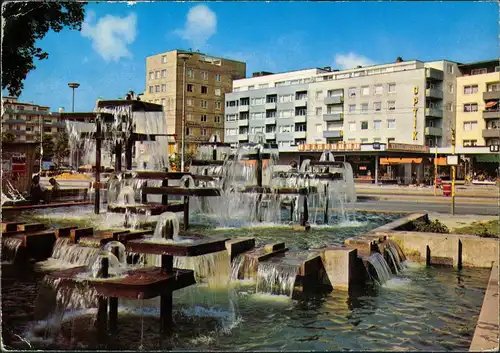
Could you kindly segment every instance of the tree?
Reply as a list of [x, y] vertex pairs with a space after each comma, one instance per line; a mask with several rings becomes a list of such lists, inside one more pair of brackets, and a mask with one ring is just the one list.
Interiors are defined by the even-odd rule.
[[59, 165], [63, 163], [65, 157], [68, 157], [70, 152], [69, 147], [69, 138], [67, 133], [65, 132], [61, 132], [63, 133], [58, 134], [54, 145], [54, 155]]
[[[43, 154], [42, 159], [46, 161], [51, 161], [54, 156], [55, 152], [55, 144], [52, 135], [46, 133], [43, 137], [42, 147], [43, 149]], [[38, 146], [36, 150], [36, 159], [40, 159], [41, 154], [40, 151], [40, 146]], [[40, 142], [40, 139], [37, 135], [37, 142]]]
[[7, 89], [10, 95], [19, 97], [24, 86], [23, 81], [31, 70], [35, 69], [34, 58], [41, 60], [48, 58], [48, 53], [36, 46], [36, 41], [42, 39], [50, 29], [59, 33], [65, 26], [73, 30], [81, 30], [81, 25], [84, 19], [84, 8], [85, 2], [41, 1], [19, 2], [6, 2], [2, 7], [3, 32], [2, 45], [2, 89]]
[[2, 142], [12, 142], [16, 140], [16, 135], [11, 131], [4, 131], [2, 134]]
[[[175, 169], [177, 171], [181, 171], [181, 157], [180, 153], [176, 153], [169, 156], [170, 167]], [[191, 160], [195, 157], [195, 153], [188, 151], [186, 151], [184, 156], [185, 168], [187, 168], [191, 162]]]

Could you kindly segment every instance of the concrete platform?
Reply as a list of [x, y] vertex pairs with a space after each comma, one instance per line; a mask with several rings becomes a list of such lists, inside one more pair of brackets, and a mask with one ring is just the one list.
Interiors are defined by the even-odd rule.
[[127, 251], [138, 253], [156, 254], [174, 256], [197, 256], [222, 251], [226, 249], [225, 243], [228, 239], [222, 239], [191, 237], [182, 237], [186, 239], [192, 239], [193, 243], [156, 243], [145, 241], [146, 238], [142, 239], [128, 241], [126, 244]]

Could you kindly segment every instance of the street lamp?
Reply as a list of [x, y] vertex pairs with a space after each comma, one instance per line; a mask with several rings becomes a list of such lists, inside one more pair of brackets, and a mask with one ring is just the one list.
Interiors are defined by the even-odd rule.
[[77, 88], [81, 85], [80, 84], [75, 82], [71, 82], [69, 83], [68, 84], [68, 88], [69, 86], [72, 90], [72, 112], [74, 112], [74, 107], [75, 89]]
[[191, 56], [191, 54], [181, 53], [177, 57], [183, 60], [183, 74], [182, 103], [182, 107], [181, 130], [181, 172], [185, 171], [184, 170], [185, 158], [185, 112], [186, 78], [186, 62]]

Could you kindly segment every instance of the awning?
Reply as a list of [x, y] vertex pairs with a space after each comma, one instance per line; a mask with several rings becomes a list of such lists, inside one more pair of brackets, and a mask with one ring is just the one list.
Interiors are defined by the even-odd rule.
[[[447, 164], [447, 162], [446, 157], [438, 157], [437, 160], [437, 165], [440, 166], [446, 166]], [[436, 163], [435, 162], [433, 157], [431, 160], [432, 164]]]
[[380, 163], [381, 165], [398, 164], [412, 164], [410, 163], [418, 164], [422, 163], [422, 158], [380, 158]]
[[485, 107], [488, 108], [490, 108], [495, 106], [499, 103], [496, 101], [493, 101], [486, 103]]
[[498, 154], [492, 154], [488, 155], [479, 155], [475, 156], [475, 161], [478, 163], [500, 163], [500, 155]]

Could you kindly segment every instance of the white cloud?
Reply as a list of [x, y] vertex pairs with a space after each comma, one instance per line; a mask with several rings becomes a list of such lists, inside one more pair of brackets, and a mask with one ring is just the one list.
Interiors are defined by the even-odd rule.
[[101, 18], [93, 25], [96, 16], [93, 11], [88, 11], [87, 17], [82, 25], [81, 35], [84, 37], [91, 39], [94, 50], [106, 61], [117, 61], [123, 57], [130, 57], [131, 54], [127, 46], [135, 41], [137, 31], [137, 17], [135, 13], [132, 13], [126, 17], [121, 18], [116, 16], [108, 15]]
[[355, 68], [358, 66], [370, 66], [376, 64], [373, 60], [363, 56], [357, 54], [352, 52], [347, 53], [349, 54], [337, 54], [335, 57], [335, 64], [341, 67], [339, 69], [348, 69]]
[[183, 39], [187, 41], [192, 45], [194, 50], [204, 47], [209, 38], [215, 34], [217, 29], [217, 15], [205, 5], [198, 5], [193, 7], [188, 11], [184, 28], [175, 30], [174, 33], [178, 35]]

